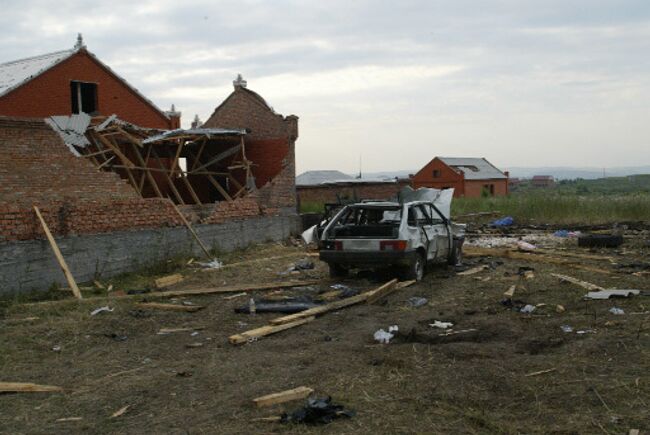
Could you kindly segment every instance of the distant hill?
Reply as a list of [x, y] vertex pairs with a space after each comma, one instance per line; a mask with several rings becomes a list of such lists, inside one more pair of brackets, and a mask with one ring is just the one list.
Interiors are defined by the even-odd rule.
[[[575, 179], [579, 178], [586, 179], [596, 179], [603, 178], [603, 169], [591, 167], [511, 167], [503, 170], [508, 170], [511, 177], [524, 178], [531, 178], [535, 175], [550, 175], [559, 180], [566, 179]], [[604, 177], [618, 177], [642, 174], [650, 174], [650, 166], [639, 166], [637, 167], [629, 167], [605, 168]]]

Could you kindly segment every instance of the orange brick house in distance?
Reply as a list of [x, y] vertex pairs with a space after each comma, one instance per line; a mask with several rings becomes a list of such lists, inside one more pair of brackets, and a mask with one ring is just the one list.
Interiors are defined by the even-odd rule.
[[458, 158], [436, 157], [412, 177], [412, 188], [426, 187], [439, 189], [450, 188], [455, 188], [454, 197], [480, 197], [484, 192], [492, 196], [508, 195], [508, 172], [502, 172], [484, 158]]
[[74, 113], [84, 112], [93, 115], [107, 115], [115, 114], [121, 119], [143, 127], [166, 129], [180, 128], [180, 113], [173, 109], [165, 113], [85, 48], [80, 34], [73, 49], [56, 52], [0, 64], [0, 116], [14, 117], [43, 118], [55, 115], [70, 115]]

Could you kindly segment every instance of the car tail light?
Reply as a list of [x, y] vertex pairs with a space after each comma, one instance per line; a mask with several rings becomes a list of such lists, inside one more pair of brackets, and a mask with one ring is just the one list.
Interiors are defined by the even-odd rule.
[[343, 246], [342, 241], [323, 241], [322, 244], [322, 248], [320, 249], [329, 250], [336, 250], [338, 251], [343, 250]]
[[407, 240], [388, 240], [384, 241], [380, 241], [380, 250], [385, 251], [402, 251], [406, 250], [407, 244]]

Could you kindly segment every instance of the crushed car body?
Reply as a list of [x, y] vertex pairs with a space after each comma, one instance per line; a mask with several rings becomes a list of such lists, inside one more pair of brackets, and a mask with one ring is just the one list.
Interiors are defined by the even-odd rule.
[[445, 262], [456, 264], [461, 260], [465, 229], [465, 225], [452, 223], [450, 219], [450, 210], [453, 189], [442, 190], [423, 188], [416, 190], [406, 187], [399, 194], [397, 201], [367, 201], [346, 205], [330, 220], [321, 224], [322, 234], [315, 228], [310, 234], [319, 236], [320, 259], [329, 265], [331, 275], [335, 277], [345, 276], [350, 268], [373, 268], [394, 266], [400, 268], [404, 278], [422, 280], [427, 263]]

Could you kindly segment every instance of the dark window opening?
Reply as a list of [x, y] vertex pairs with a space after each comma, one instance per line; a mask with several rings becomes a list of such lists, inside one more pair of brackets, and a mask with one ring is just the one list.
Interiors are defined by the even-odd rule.
[[439, 178], [441, 175], [441, 173], [439, 169], [434, 169], [433, 172], [433, 178]]
[[87, 83], [75, 81], [72, 81], [70, 85], [71, 87], [71, 105], [73, 114], [77, 114], [82, 112], [93, 115], [97, 113], [97, 84], [93, 83]]

